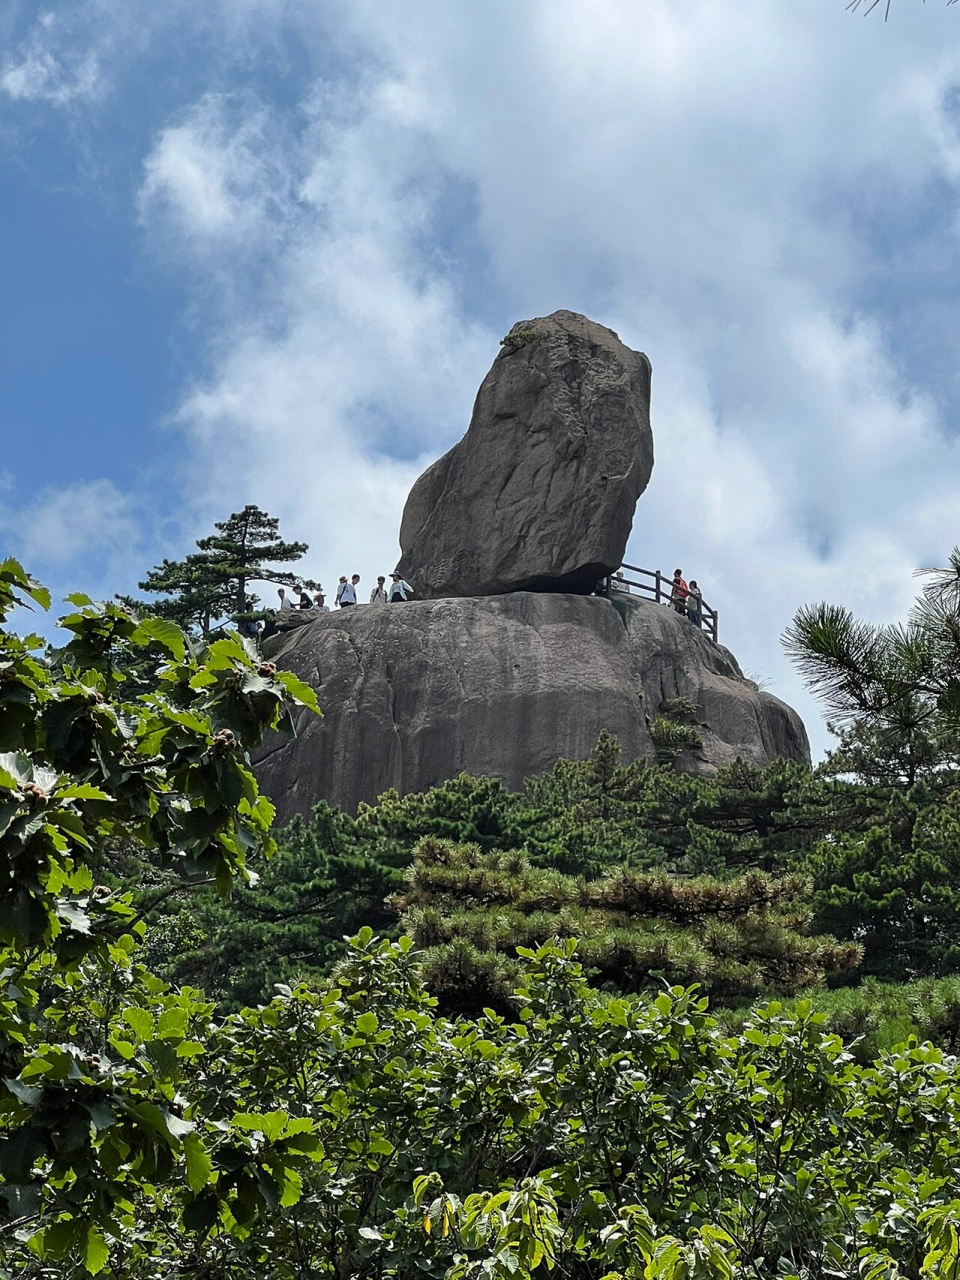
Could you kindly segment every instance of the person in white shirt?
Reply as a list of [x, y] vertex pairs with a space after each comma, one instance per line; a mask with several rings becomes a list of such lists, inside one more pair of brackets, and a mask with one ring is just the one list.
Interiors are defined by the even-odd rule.
[[[348, 607], [356, 605], [357, 601], [356, 590], [354, 583], [347, 580], [346, 576], [342, 575], [340, 578], [336, 595], [336, 602], [339, 607]], [[358, 579], [358, 574], [353, 576]]]
[[412, 589], [409, 584], [404, 581], [396, 571], [390, 574], [392, 581], [389, 598], [389, 602], [402, 602], [408, 600], [413, 593]]
[[280, 599], [279, 610], [282, 613], [299, 607], [294, 602], [291, 597], [287, 596], [284, 587], [278, 588], [278, 595]]
[[631, 590], [629, 585], [624, 579], [622, 571], [618, 570], [614, 575], [611, 581], [611, 586], [612, 590], [630, 594]]
[[317, 611], [322, 612], [330, 612], [329, 607], [325, 605], [325, 596], [321, 593], [317, 593], [314, 598], [314, 606]]
[[686, 599], [686, 616], [696, 627], [703, 627], [703, 608], [702, 593], [696, 581], [691, 579], [688, 585], [688, 591]]
[[377, 579], [377, 584], [370, 594], [370, 604], [383, 604], [388, 602], [387, 592], [385, 586], [385, 577], [381, 575]]

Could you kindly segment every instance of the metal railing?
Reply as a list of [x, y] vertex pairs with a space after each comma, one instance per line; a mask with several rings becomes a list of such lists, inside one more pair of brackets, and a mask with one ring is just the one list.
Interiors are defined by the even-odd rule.
[[[656, 603], [672, 605], [672, 590], [673, 580], [671, 576], [663, 575], [659, 569], [654, 571], [624, 564], [619, 567], [624, 576], [618, 580], [611, 576], [606, 579], [608, 595], [616, 590], [615, 581], [649, 595]], [[718, 611], [701, 601], [700, 610], [703, 630], [716, 642], [718, 641]], [[646, 580], [640, 580], [626, 576], [628, 572], [637, 575], [642, 575]]]

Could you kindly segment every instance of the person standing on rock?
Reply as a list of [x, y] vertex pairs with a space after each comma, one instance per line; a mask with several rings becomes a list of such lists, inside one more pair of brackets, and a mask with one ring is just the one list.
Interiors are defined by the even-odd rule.
[[347, 579], [345, 575], [341, 575], [336, 595], [336, 602], [339, 607], [348, 607], [356, 605], [357, 601], [355, 585]]
[[317, 593], [314, 598], [314, 606], [318, 612], [330, 612], [329, 607], [325, 605], [325, 596], [321, 593]]
[[392, 580], [390, 591], [389, 602], [402, 602], [408, 600], [413, 593], [412, 589], [408, 583], [404, 581], [397, 572], [393, 572], [390, 576]]
[[294, 591], [299, 597], [299, 609], [304, 610], [313, 608], [313, 602], [308, 592], [302, 586], [298, 585], [294, 587]]
[[682, 616], [686, 615], [686, 600], [688, 593], [688, 587], [682, 576], [682, 569], [675, 569], [671, 589], [670, 603], [674, 610]]
[[690, 622], [698, 627], [702, 627], [702, 594], [696, 580], [691, 579], [688, 588], [686, 603], [686, 615]]
[[292, 600], [286, 593], [284, 587], [278, 588], [279, 604], [279, 612], [282, 614], [291, 611], [297, 607]]
[[615, 591], [630, 594], [631, 590], [629, 584], [624, 580], [624, 576], [622, 570], [617, 570], [611, 582], [611, 588]]
[[387, 591], [385, 585], [385, 577], [382, 575], [377, 578], [377, 584], [371, 592], [369, 601], [371, 605], [380, 604], [384, 604], [388, 602]]

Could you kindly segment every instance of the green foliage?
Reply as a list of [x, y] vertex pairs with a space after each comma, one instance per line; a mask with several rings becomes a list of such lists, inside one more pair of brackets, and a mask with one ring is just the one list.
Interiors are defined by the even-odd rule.
[[[3, 754], [0, 754], [0, 1270], [19, 1280], [690, 1280], [693, 1276], [955, 1280], [960, 1269], [960, 1066], [930, 1045], [906, 1044], [860, 1064], [807, 1001], [755, 1009], [734, 1031], [707, 1015], [706, 999], [678, 985], [640, 997], [597, 991], [594, 982], [604, 962], [626, 987], [624, 956], [645, 979], [653, 973], [639, 935], [660, 931], [667, 950], [660, 970], [698, 973], [691, 958], [699, 946], [717, 988], [755, 973], [790, 986], [844, 952], [807, 936], [803, 885], [794, 874], [771, 875], [737, 857], [786, 859], [780, 842], [797, 831], [807, 857], [826, 796], [848, 794], [805, 777], [738, 772], [719, 784], [686, 784], [670, 771], [623, 767], [608, 742], [591, 762], [560, 771], [535, 797], [511, 797], [493, 784], [460, 778], [432, 798], [393, 798], [351, 820], [323, 806], [285, 835], [285, 862], [262, 900], [270, 929], [257, 932], [248, 915], [245, 949], [297, 947], [297, 930], [316, 917], [317, 936], [352, 910], [372, 910], [416, 841], [419, 857], [407, 891], [441, 906], [439, 929], [482, 903], [497, 963], [511, 967], [518, 992], [495, 1010], [451, 1021], [440, 1015], [408, 938], [384, 943], [365, 928], [350, 943], [330, 983], [286, 985], [270, 1003], [224, 1016], [195, 988], [170, 989], [139, 962], [150, 946], [182, 952], [184, 916], [171, 912], [167, 938], [140, 945], [146, 906], [95, 882], [112, 865], [167, 878], [143, 889], [177, 900], [173, 872], [226, 890], [271, 852], [270, 805], [258, 796], [246, 753], [267, 727], [282, 727], [291, 701], [316, 705], [308, 688], [256, 660], [239, 641], [195, 647], [177, 630], [80, 597], [62, 624], [71, 637], [53, 664], [38, 644], [0, 631]], [[596, 810], [617, 832], [656, 813], [652, 859], [678, 871], [691, 861], [691, 815], [721, 815], [723, 877], [668, 875], [652, 863], [566, 876], [551, 863], [570, 835], [561, 818], [562, 796]], [[951, 875], [957, 811], [913, 787], [889, 807], [888, 839], [921, 848]], [[0, 566], [0, 610], [20, 601], [49, 602], [14, 561]], [[508, 954], [506, 934], [585, 926], [581, 961], [571, 936]], [[943, 986], [923, 1004], [929, 1023], [955, 1021], [957, 998]], [[539, 847], [535, 836], [542, 813], [555, 825]], [[357, 884], [369, 877], [369, 902], [352, 901]], [[475, 834], [486, 847], [450, 843]]]
[[857, 722], [881, 748], [881, 752], [897, 751], [913, 782], [916, 769], [929, 765], [930, 758], [945, 750], [955, 757], [960, 743], [960, 548], [953, 549], [947, 569], [917, 571], [929, 578], [907, 624], [877, 626], [857, 620], [847, 608], [825, 603], [802, 607], [782, 639], [806, 683], [842, 724]]
[[[4, 1183], [0, 1210], [12, 1221], [39, 1215], [40, 1229], [23, 1238], [38, 1257], [79, 1258], [91, 1274], [106, 1266], [105, 1234], [126, 1213], [130, 1192], [173, 1167], [193, 1124], [183, 1118], [179, 1086], [193, 1018], [203, 1021], [210, 1009], [189, 993], [171, 998], [157, 1027], [158, 1046], [143, 1060], [114, 1042], [117, 1032], [107, 1032], [113, 1008], [141, 1038], [153, 1015], [121, 1006], [132, 989], [131, 955], [143, 930], [128, 897], [116, 898], [93, 878], [108, 843], [136, 845], [185, 878], [208, 877], [225, 893], [235, 877], [248, 878], [247, 856], [272, 853], [272, 806], [258, 791], [246, 751], [266, 730], [289, 725], [289, 702], [316, 702], [287, 687], [290, 677], [258, 665], [240, 642], [228, 639], [197, 649], [171, 624], [151, 618], [140, 624], [117, 604], [96, 605], [78, 594], [60, 624], [72, 637], [52, 662], [35, 654], [38, 644], [0, 629], [0, 697], [4, 706], [0, 780], [0, 1173]], [[50, 596], [10, 559], [0, 566], [0, 618], [27, 599], [48, 608]], [[127, 702], [130, 666], [142, 653], [152, 654], [154, 686]], [[144, 998], [161, 984], [140, 978]]]
[[819, 926], [863, 941], [865, 973], [900, 980], [960, 971], [960, 792], [954, 792], [939, 804], [918, 805], [912, 792], [890, 803], [885, 826], [876, 826], [862, 834], [842, 834], [818, 845], [806, 861], [814, 882], [814, 905]]
[[258, 868], [259, 877], [254, 887], [239, 886], [226, 901], [210, 885], [186, 886], [141, 858], [122, 867], [115, 856], [112, 870], [122, 872], [120, 883], [133, 886], [133, 902], [150, 925], [143, 952], [145, 964], [171, 981], [199, 986], [229, 1009], [269, 1000], [277, 984], [317, 978], [329, 972], [344, 952], [343, 937], [368, 924], [383, 932], [396, 931], [397, 913], [386, 902], [400, 887], [408, 856], [404, 849], [358, 835], [357, 821], [321, 802], [308, 822], [298, 818], [278, 836], [278, 853]]
[[148, 573], [139, 589], [165, 597], [148, 607], [127, 598], [124, 603], [139, 609], [146, 609], [172, 620], [185, 629], [198, 628], [205, 637], [225, 618], [238, 620], [252, 616], [257, 600], [248, 590], [248, 583], [256, 580], [291, 586], [299, 582], [313, 590], [320, 590], [318, 583], [272, 567], [279, 563], [290, 563], [301, 559], [309, 547], [303, 542], [284, 542], [279, 535], [279, 520], [249, 504], [225, 521], [215, 523], [216, 534], [197, 541], [198, 552], [187, 555], [183, 561], [166, 560]]
[[388, 845], [405, 848], [409, 855], [418, 841], [426, 836], [476, 844], [482, 848], [512, 848], [521, 843], [539, 816], [532, 813], [521, 795], [508, 792], [499, 781], [462, 774], [423, 793], [411, 793], [401, 798], [395, 790], [390, 790], [379, 797], [375, 805], [360, 804], [356, 826], [357, 835], [373, 847]]
[[621, 764], [619, 743], [605, 731], [586, 761], [559, 761], [550, 775], [528, 780], [525, 795], [533, 812], [525, 822], [522, 845], [534, 861], [573, 874], [597, 875], [618, 865], [665, 868], [676, 872], [724, 874], [747, 865], [773, 870], [795, 860], [798, 851], [811, 847], [817, 838], [833, 830], [862, 825], [852, 801], [852, 789], [840, 783], [824, 783], [813, 778], [808, 768], [781, 760], [762, 770], [738, 760], [707, 779], [638, 761]]
[[[947, 1054], [960, 1055], [960, 976], [946, 978], [884, 983], [868, 977], [861, 985], [833, 990], [812, 989], [802, 992], [799, 998], [811, 1003], [825, 1019], [824, 1029], [839, 1036], [857, 1060], [867, 1065], [878, 1057], [913, 1038], [918, 1042], [930, 1041]], [[750, 1009], [714, 1009], [720, 1024], [729, 1030], [740, 1030], [752, 1015]], [[784, 1010], [790, 1015], [798, 1002], [798, 997], [783, 1000]]]
[[[141, 1124], [162, 1131], [164, 1156], [146, 1170], [120, 1159], [112, 1176], [125, 1190], [109, 1216], [77, 1224], [20, 1196], [17, 1234], [0, 1236], [0, 1263], [21, 1280], [103, 1273], [117, 1280], [156, 1280], [173, 1275], [238, 1280], [249, 1276], [443, 1278], [571, 1276], [573, 1280], [777, 1276], [949, 1277], [958, 1262], [956, 1227], [960, 1198], [960, 1068], [933, 1048], [909, 1044], [865, 1067], [855, 1063], [807, 1003], [756, 1009], [735, 1034], [718, 1028], [698, 993], [677, 987], [643, 999], [604, 998], [585, 984], [571, 940], [524, 953], [514, 1021], [489, 1013], [455, 1023], [438, 1016], [408, 942], [380, 943], [366, 930], [354, 940], [331, 988], [283, 990], [269, 1005], [216, 1022], [195, 993], [170, 993], [120, 959], [124, 999], [108, 985], [94, 1000], [83, 973], [41, 1015], [62, 1024], [69, 1006], [72, 1033], [110, 1057], [119, 1076], [149, 1073], [170, 1083], [172, 1103], [126, 1111], [85, 1060], [63, 1087], [86, 1099], [96, 1145], [120, 1153]], [[48, 1069], [38, 1065], [30, 1078], [16, 1080], [19, 1108], [36, 1112]], [[29, 1147], [5, 1162], [32, 1159]]]
[[428, 839], [421, 841], [405, 890], [396, 901], [405, 914], [402, 924], [423, 951], [427, 983], [448, 1011], [474, 1012], [486, 1005], [504, 1010], [517, 977], [516, 950], [553, 937], [580, 937], [580, 954], [592, 982], [626, 993], [661, 983], [699, 984], [721, 999], [750, 998], [770, 988], [787, 993], [855, 968], [860, 947], [808, 935], [810, 916], [805, 882], [797, 875], [775, 878], [756, 870], [729, 880], [674, 877], [622, 867], [612, 875], [588, 881], [533, 866], [525, 854], [484, 852], [475, 847]]
[[839, 741], [817, 768], [817, 775], [822, 779], [849, 778], [866, 787], [878, 788], [885, 792], [908, 789], [920, 784], [941, 797], [960, 785], [960, 736], [952, 734], [901, 733], [895, 725], [873, 723], [868, 719], [859, 719], [848, 725], [827, 725]]
[[658, 763], [662, 766], [677, 766], [685, 749], [702, 749], [703, 741], [699, 729], [700, 713], [697, 705], [682, 696], [663, 701], [657, 715], [649, 725], [649, 732], [655, 748]]
[[505, 848], [515, 844], [529, 818], [520, 798], [505, 791], [499, 782], [462, 775], [424, 793], [401, 797], [387, 791], [374, 806], [362, 805], [356, 819], [321, 801], [307, 819], [299, 817], [277, 834], [278, 854], [261, 867], [255, 889], [237, 888], [228, 903], [207, 884], [185, 884], [137, 850], [113, 850], [102, 875], [132, 894], [134, 904], [151, 926], [145, 953], [148, 964], [168, 981], [201, 986], [226, 1007], [269, 999], [276, 983], [325, 975], [344, 951], [343, 938], [367, 923], [385, 934], [396, 933], [400, 916], [388, 901], [400, 888], [419, 839], [435, 835], [476, 841], [485, 847]]
[[536, 338], [536, 331], [532, 328], [515, 327], [500, 341], [500, 346], [504, 348], [506, 354], [511, 354], [525, 346]]
[[[325, 974], [342, 950], [342, 938], [365, 922], [390, 935], [399, 928], [399, 912], [390, 903], [421, 839], [442, 840], [525, 857], [531, 865], [591, 879], [613, 876], [625, 868], [656, 869], [685, 877], [704, 873], [727, 880], [753, 868], [783, 872], [822, 834], [858, 816], [848, 784], [814, 782], [808, 770], [783, 762], [762, 771], [738, 762], [707, 781], [640, 762], [621, 765], [619, 744], [605, 733], [588, 761], [559, 763], [550, 775], [529, 782], [524, 793], [510, 793], [494, 780], [461, 776], [421, 794], [385, 793], [375, 805], [362, 805], [355, 819], [324, 804], [277, 836], [281, 855], [263, 868], [256, 890], [239, 890], [227, 904], [208, 886], [184, 886], [140, 857], [117, 851], [102, 874], [130, 891], [151, 928], [146, 951], [150, 965], [167, 980], [201, 986], [227, 1006], [268, 998], [275, 983]], [[667, 954], [692, 953], [674, 973], [676, 981], [708, 980], [715, 995], [725, 989], [699, 942], [671, 925]], [[499, 943], [481, 962], [496, 971], [499, 992], [510, 989], [512, 960], [503, 960]], [[516, 933], [516, 941], [538, 941], [560, 928], [556, 921], [542, 919]], [[462, 948], [448, 958], [469, 992], [475, 989]], [[611, 932], [590, 943], [586, 923], [576, 922], [560, 932], [578, 933], [599, 952], [611, 945]], [[760, 990], [765, 983], [757, 969], [751, 981], [736, 980], [729, 990]], [[633, 920], [626, 931], [636, 943], [638, 930], [658, 927], [655, 909], [649, 922]], [[796, 901], [789, 905], [800, 920], [810, 913], [798, 880]], [[725, 964], [732, 973], [743, 959], [734, 950]], [[648, 959], [653, 972], [666, 971], [658, 953]], [[639, 981], [623, 958], [631, 985]], [[505, 901], [502, 912], [524, 910]], [[451, 967], [444, 990], [455, 983]]]
[[801, 609], [783, 639], [808, 684], [841, 720], [840, 744], [820, 771], [821, 778], [852, 777], [860, 783], [858, 801], [865, 820], [858, 827], [830, 833], [805, 859], [814, 883], [818, 925], [863, 942], [865, 973], [901, 979], [956, 972], [960, 964], [957, 942], [960, 911], [960, 823], [956, 788], [960, 755], [960, 549], [954, 549], [947, 569], [917, 571], [928, 580], [906, 626], [874, 626], [856, 620], [846, 609], [823, 603]]

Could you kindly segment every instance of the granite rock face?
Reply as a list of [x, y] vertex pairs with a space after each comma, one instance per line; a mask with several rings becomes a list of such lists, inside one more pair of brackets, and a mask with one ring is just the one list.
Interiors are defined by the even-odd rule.
[[417, 480], [406, 502], [400, 533], [402, 554], [398, 569], [422, 599], [493, 595], [523, 590], [587, 593], [622, 562], [637, 500], [648, 484], [653, 464], [653, 442], [649, 420], [651, 366], [647, 357], [624, 346], [614, 332], [571, 311], [558, 311], [549, 316], [515, 324], [479, 390], [467, 435]]
[[705, 774], [738, 756], [760, 766], [778, 757], [808, 761], [809, 749], [802, 721], [788, 706], [744, 680], [733, 657], [668, 608], [635, 599], [524, 592], [500, 596], [419, 601], [377, 608], [357, 608], [313, 618], [266, 642], [267, 655], [316, 688], [324, 718], [299, 711], [296, 740], [276, 735], [265, 743], [256, 766], [261, 785], [276, 803], [281, 823], [323, 799], [351, 810], [393, 786], [402, 793], [427, 788], [463, 771], [501, 778], [509, 788], [518, 788], [528, 776], [550, 769], [558, 758], [585, 758], [603, 728], [618, 736], [625, 760], [656, 755], [648, 727], [663, 701], [680, 695], [699, 706], [704, 750], [686, 753], [682, 767]]

